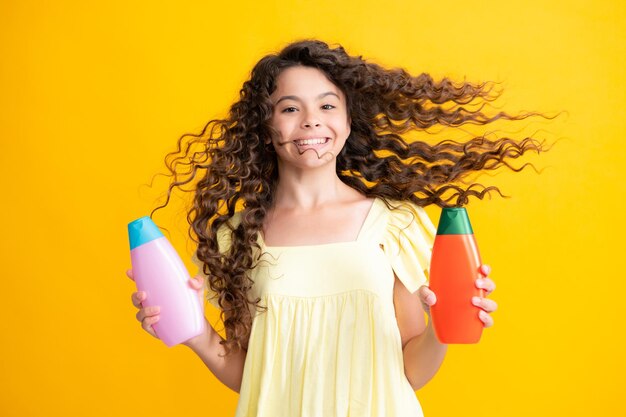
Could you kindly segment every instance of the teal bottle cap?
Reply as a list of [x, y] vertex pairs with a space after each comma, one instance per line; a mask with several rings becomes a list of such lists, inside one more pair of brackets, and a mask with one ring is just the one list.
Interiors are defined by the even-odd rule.
[[131, 250], [143, 244], [164, 236], [160, 230], [149, 216], [144, 216], [128, 224], [128, 229], [130, 245]]
[[461, 207], [462, 208], [443, 208], [441, 214], [438, 226], [437, 235], [466, 234], [473, 234], [473, 230], [471, 226], [467, 212], [465, 208]]

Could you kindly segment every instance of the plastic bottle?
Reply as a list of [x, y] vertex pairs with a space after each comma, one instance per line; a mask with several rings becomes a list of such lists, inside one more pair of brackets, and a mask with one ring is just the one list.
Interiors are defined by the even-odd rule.
[[481, 276], [479, 269], [481, 265], [480, 255], [469, 219], [465, 208], [443, 208], [434, 242], [431, 260], [429, 286], [436, 295], [437, 301], [431, 308], [431, 316], [436, 334], [439, 341], [446, 344], [462, 344], [477, 343], [480, 339], [484, 325], [478, 316], [480, 308], [473, 305], [471, 300], [473, 296], [483, 296], [484, 291], [476, 287], [475, 280]]
[[203, 307], [197, 293], [189, 284], [190, 276], [182, 261], [171, 244], [149, 217], [142, 217], [128, 224], [131, 260], [134, 280], [138, 290], [146, 292], [146, 297], [142, 303], [143, 307], [154, 306], [160, 306], [159, 321], [152, 326], [156, 334], [169, 348], [200, 334], [205, 330], [205, 323]]

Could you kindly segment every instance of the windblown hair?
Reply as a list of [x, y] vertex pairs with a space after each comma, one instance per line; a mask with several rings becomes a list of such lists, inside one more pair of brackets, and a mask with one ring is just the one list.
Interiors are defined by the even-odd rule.
[[[379, 197], [385, 200], [409, 200], [420, 206], [435, 204], [441, 207], [463, 206], [471, 196], [481, 199], [491, 191], [500, 192], [497, 187], [486, 187], [475, 183], [463, 186], [464, 178], [479, 171], [494, 170], [503, 166], [518, 172], [529, 164], [516, 169], [507, 162], [529, 151], [545, 151], [543, 144], [530, 137], [518, 141], [508, 138], [489, 140], [483, 134], [463, 143], [447, 139], [433, 146], [418, 140], [410, 141], [401, 135], [438, 126], [486, 125], [499, 119], [520, 120], [538, 113], [511, 115], [501, 111], [491, 115], [483, 113], [484, 106], [499, 96], [493, 90], [494, 83], [455, 83], [446, 77], [437, 83], [426, 72], [415, 77], [401, 69], [386, 69], [359, 56], [349, 56], [342, 47], [331, 48], [321, 41], [306, 40], [290, 44], [277, 54], [267, 55], [258, 62], [240, 91], [239, 100], [232, 105], [226, 119], [210, 120], [199, 134], [185, 134], [178, 140], [178, 150], [166, 156], [166, 164], [173, 177], [168, 189], [167, 200], [157, 210], [168, 205], [173, 188], [191, 184], [196, 197], [187, 215], [192, 239], [198, 244], [196, 255], [203, 264], [203, 271], [208, 277], [208, 286], [217, 294], [227, 338], [222, 341], [226, 354], [247, 347], [252, 321], [252, 311], [263, 308], [259, 299], [250, 300], [248, 295], [253, 283], [247, 273], [259, 260], [253, 249], [260, 249], [257, 242], [267, 211], [271, 207], [278, 181], [277, 157], [272, 144], [265, 141], [273, 135], [269, 122], [274, 108], [269, 97], [276, 88], [276, 79], [284, 69], [295, 66], [313, 67], [322, 71], [328, 79], [344, 92], [351, 124], [351, 132], [342, 151], [336, 157], [337, 174], [343, 182], [369, 197]], [[219, 250], [217, 232], [237, 210], [241, 209], [241, 222], [232, 232], [232, 243], [228, 251]], [[188, 167], [187, 173], [178, 172], [178, 166]]]

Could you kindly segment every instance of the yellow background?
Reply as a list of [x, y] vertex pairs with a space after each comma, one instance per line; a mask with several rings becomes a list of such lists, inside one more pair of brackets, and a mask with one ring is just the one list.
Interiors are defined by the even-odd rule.
[[[529, 168], [518, 175], [509, 171], [480, 180], [498, 185], [511, 199], [473, 200], [468, 208], [484, 262], [491, 265], [498, 288], [493, 295], [500, 307], [478, 346], [452, 346], [440, 372], [418, 395], [427, 416], [624, 416], [623, 376], [626, 372], [624, 333], [624, 173], [626, 5], [621, 1], [353, 1], [189, 2], [68, 1], [44, 2], [3, 0], [0, 4], [0, 171], [1, 191], [0, 416], [146, 416], [189, 415], [232, 416], [238, 396], [221, 385], [193, 354], [181, 345], [170, 349], [141, 330], [129, 298], [135, 286], [123, 273], [129, 265], [126, 223], [151, 211], [165, 191], [166, 179], [156, 176], [153, 188], [147, 187], [154, 174], [164, 171], [163, 159], [183, 132], [197, 132], [209, 119], [224, 115], [256, 60], [298, 38], [319, 37], [380, 64], [472, 81], [494, 80], [503, 82], [502, 105], [508, 110], [568, 111], [552, 122], [537, 120], [520, 123], [519, 128], [559, 142], [550, 152], [526, 160], [545, 170], [539, 175]], [[157, 213], [155, 220], [171, 231], [171, 240], [187, 262], [193, 248], [186, 240], [186, 224], [178, 196], [172, 207]], [[428, 207], [432, 221], [438, 222], [439, 209]]]

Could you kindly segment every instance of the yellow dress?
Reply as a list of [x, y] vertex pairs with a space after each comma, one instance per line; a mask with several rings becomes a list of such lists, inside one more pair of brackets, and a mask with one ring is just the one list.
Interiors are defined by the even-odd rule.
[[[423, 416], [420, 404], [404, 373], [402, 346], [393, 303], [394, 273], [411, 293], [425, 283], [436, 230], [424, 210], [413, 203], [389, 201], [398, 208], [390, 210], [382, 200], [376, 198], [355, 241], [314, 245], [282, 247], [268, 247], [259, 237], [261, 248], [269, 254], [250, 274], [254, 282], [252, 298], [260, 297], [268, 311], [255, 313], [245, 363], [236, 417], [404, 417]], [[227, 250], [230, 244], [230, 232], [224, 226], [218, 233], [219, 250]], [[240, 220], [237, 214], [229, 221], [235, 227]]]

